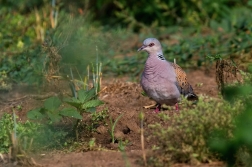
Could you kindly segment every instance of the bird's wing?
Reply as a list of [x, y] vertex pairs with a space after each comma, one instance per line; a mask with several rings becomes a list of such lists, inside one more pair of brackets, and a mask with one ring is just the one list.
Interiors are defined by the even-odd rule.
[[176, 84], [181, 94], [185, 96], [186, 98], [190, 100], [194, 100], [198, 99], [197, 95], [194, 92], [192, 87], [187, 80], [187, 78], [186, 74], [180, 66], [174, 63], [171, 63], [171, 64], [173, 67], [174, 68], [177, 80], [177, 83]]

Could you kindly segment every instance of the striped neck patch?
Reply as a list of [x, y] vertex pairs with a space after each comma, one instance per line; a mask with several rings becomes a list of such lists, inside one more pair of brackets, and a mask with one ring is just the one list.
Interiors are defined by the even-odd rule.
[[157, 58], [158, 56], [158, 59], [163, 60], [165, 60], [165, 58], [162, 54], [158, 54]]

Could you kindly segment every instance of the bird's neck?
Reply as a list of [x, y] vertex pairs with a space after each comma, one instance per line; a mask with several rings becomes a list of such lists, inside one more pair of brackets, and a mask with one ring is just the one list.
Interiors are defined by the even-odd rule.
[[149, 54], [149, 56], [146, 61], [145, 66], [145, 72], [148, 73], [152, 73], [154, 72], [161, 67], [163, 67], [164, 62], [166, 61], [164, 57], [162, 52], [157, 52], [154, 54]]
[[152, 59], [152, 60], [156, 59], [160, 61], [165, 61], [165, 57], [163, 55], [162, 49], [161, 51], [156, 51], [155, 53], [151, 53], [147, 54], [149, 55], [148, 59]]

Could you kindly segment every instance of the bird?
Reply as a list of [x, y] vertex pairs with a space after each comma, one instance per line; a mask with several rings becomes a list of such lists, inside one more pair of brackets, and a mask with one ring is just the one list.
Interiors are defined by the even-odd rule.
[[180, 66], [175, 63], [170, 62], [166, 60], [163, 54], [161, 43], [155, 38], [148, 38], [143, 41], [143, 45], [136, 51], [145, 51], [148, 53], [148, 57], [145, 63], [145, 66], [141, 76], [140, 84], [146, 94], [157, 103], [155, 111], [157, 114], [161, 109], [162, 103], [171, 106], [175, 106], [176, 111], [179, 111], [178, 103], [181, 99], [181, 95], [182, 95], [189, 100], [198, 100], [198, 96], [194, 92], [192, 87], [187, 80], [186, 74]]

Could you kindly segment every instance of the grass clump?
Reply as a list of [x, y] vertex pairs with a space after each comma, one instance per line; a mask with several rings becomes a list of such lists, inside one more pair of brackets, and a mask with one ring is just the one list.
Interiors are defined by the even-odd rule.
[[21, 143], [19, 143], [25, 150], [27, 147], [27, 138], [31, 139], [41, 126], [39, 123], [35, 123], [28, 121], [27, 121], [23, 123], [20, 122], [16, 123], [14, 119], [16, 119], [16, 115], [15, 118], [14, 118], [12, 114], [8, 114], [6, 113], [1, 117], [0, 121], [0, 125], [1, 129], [0, 130], [0, 153], [5, 153], [9, 152], [9, 148], [12, 147], [13, 143], [12, 142], [12, 134], [15, 134], [15, 138], [17, 138], [21, 141], [24, 141]]
[[212, 139], [213, 132], [217, 130], [223, 130], [224, 134], [227, 138], [232, 138], [235, 125], [233, 118], [237, 116], [240, 112], [243, 107], [242, 103], [239, 101], [237, 101], [232, 105], [227, 102], [218, 100], [212, 98], [206, 97], [200, 97], [198, 102], [196, 106], [191, 106], [191, 102], [185, 101], [187, 100], [182, 100], [182, 106], [179, 114], [174, 114], [173, 116], [169, 116], [163, 113], [160, 114], [160, 118], [167, 124], [168, 124], [168, 128], [164, 128], [164, 126], [160, 123], [153, 124], [151, 127], [154, 133], [154, 137], [157, 142], [157, 150], [153, 151], [156, 153], [154, 160], [154, 166], [163, 166], [169, 163], [179, 162], [190, 163], [207, 162], [216, 157], [215, 154], [210, 152], [208, 146], [209, 141]]
[[[1, 117], [0, 122], [0, 153], [7, 153], [11, 150], [9, 149], [15, 147], [14, 141], [18, 141], [18, 148], [19, 146], [21, 150], [27, 151], [27, 149], [45, 148], [53, 148], [62, 147], [64, 139], [65, 139], [67, 134], [68, 134], [65, 129], [57, 127], [58, 126], [53, 126], [50, 124], [43, 124], [26, 120], [28, 121], [24, 122], [15, 121], [17, 118], [16, 114], [15, 117], [11, 114], [6, 113]], [[29, 142], [32, 141], [31, 143]]]

